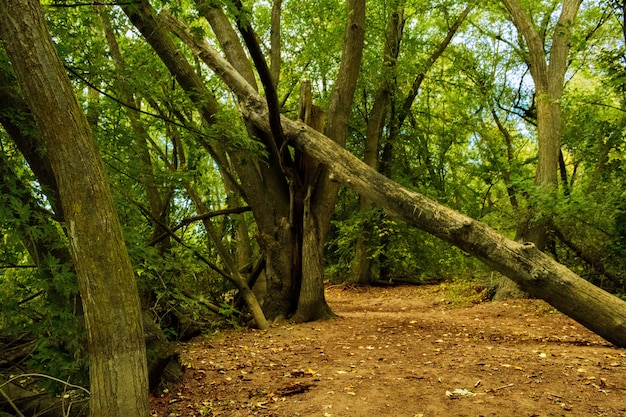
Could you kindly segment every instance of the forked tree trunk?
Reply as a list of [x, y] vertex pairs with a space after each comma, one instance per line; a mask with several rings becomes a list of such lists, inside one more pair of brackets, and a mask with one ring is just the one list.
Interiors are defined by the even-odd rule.
[[145, 417], [149, 414], [146, 354], [138, 292], [104, 167], [86, 118], [76, 98], [46, 26], [39, 0], [3, 0], [0, 4], [0, 35], [17, 76], [19, 84], [37, 122], [57, 181], [84, 310], [88, 341], [90, 372], [90, 414], [95, 417]]

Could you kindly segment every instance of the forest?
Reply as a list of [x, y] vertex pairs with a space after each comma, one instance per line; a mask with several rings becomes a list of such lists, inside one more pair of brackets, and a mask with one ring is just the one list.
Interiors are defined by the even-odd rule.
[[622, 0], [369, 0], [294, 0], [1, 0], [0, 11], [0, 415], [72, 415], [148, 417], [148, 392], [156, 392], [183, 371], [176, 343], [224, 328], [268, 329], [280, 323], [307, 323], [333, 319], [336, 315], [325, 298], [328, 285], [360, 287], [464, 282], [484, 288], [488, 298], [529, 297], [543, 300], [616, 347], [626, 347], [626, 156], [626, 3]]

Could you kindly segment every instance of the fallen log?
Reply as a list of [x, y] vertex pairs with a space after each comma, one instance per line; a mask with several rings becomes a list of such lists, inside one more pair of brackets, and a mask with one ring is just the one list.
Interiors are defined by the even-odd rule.
[[38, 417], [85, 417], [89, 415], [88, 402], [88, 398], [81, 390], [77, 390], [72, 387], [73, 391], [72, 395], [55, 396], [48, 392], [42, 391], [32, 391], [25, 388], [16, 381], [18, 379], [25, 379], [29, 380], [32, 376], [45, 376], [37, 374], [26, 374], [22, 377], [3, 380], [0, 376], [0, 413], [5, 413], [8, 415], [14, 415]]
[[[534, 297], [543, 299], [554, 307], [618, 347], [626, 347], [626, 302], [590, 283], [536, 248], [533, 244], [516, 242], [503, 236], [485, 224], [454, 211], [416, 192], [408, 190], [372, 169], [330, 139], [300, 123], [284, 119], [283, 126], [286, 135], [294, 146], [318, 160], [327, 167], [331, 175], [337, 180], [373, 201], [391, 215], [404, 221], [408, 224], [425, 231], [465, 251], [514, 281], [526, 292]], [[268, 129], [262, 113], [250, 113], [256, 124]]]

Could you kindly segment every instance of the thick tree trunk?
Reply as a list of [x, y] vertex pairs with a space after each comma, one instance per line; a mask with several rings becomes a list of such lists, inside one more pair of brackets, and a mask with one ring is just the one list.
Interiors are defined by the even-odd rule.
[[90, 357], [90, 414], [95, 417], [145, 417], [149, 414], [146, 356], [141, 314], [137, 288], [103, 165], [84, 113], [77, 101], [46, 26], [39, 0], [5, 0], [0, 3], [0, 34], [23, 91], [39, 127], [58, 185], [84, 309]]
[[[303, 184], [302, 189], [298, 191], [305, 195], [298, 195], [300, 209], [302, 213], [302, 219], [299, 230], [302, 236], [302, 248], [301, 252], [302, 264], [302, 277], [297, 309], [292, 320], [301, 322], [333, 317], [334, 315], [325, 300], [323, 281], [324, 274], [323, 267], [323, 244], [320, 240], [319, 232], [320, 228], [316, 217], [312, 214], [311, 197], [320, 168], [319, 162], [300, 151], [295, 151], [295, 162]], [[311, 83], [307, 80], [302, 80], [300, 87], [299, 119], [315, 130], [323, 131], [325, 114], [320, 107], [313, 105], [312, 98]]]
[[[309, 180], [305, 185], [304, 217], [303, 222], [302, 253], [303, 258], [302, 281], [297, 311], [294, 317], [300, 321], [323, 319], [332, 316], [331, 311], [325, 300], [323, 282], [324, 278], [322, 264], [324, 246], [330, 225], [330, 219], [334, 212], [339, 186], [329, 179], [325, 166], [316, 166], [314, 175], [309, 175]], [[344, 147], [347, 140], [349, 120], [364, 47], [366, 2], [362, 0], [346, 0], [347, 16], [341, 62], [336, 82], [331, 95], [327, 116], [326, 134], [337, 143]], [[313, 260], [321, 262], [319, 266], [312, 265]]]

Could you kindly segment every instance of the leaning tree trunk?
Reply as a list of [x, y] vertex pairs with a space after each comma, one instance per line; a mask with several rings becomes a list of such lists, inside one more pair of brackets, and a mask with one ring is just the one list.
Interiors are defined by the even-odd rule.
[[[357, 158], [321, 134], [293, 121], [284, 119], [283, 126], [286, 134], [295, 146], [326, 165], [336, 180], [352, 188], [385, 209], [389, 214], [402, 219], [410, 225], [425, 231], [462, 249], [513, 280], [525, 291], [536, 297], [543, 299], [562, 312], [617, 346], [626, 347], [626, 302], [593, 285], [540, 251], [531, 243], [519, 243], [506, 238], [484, 224], [454, 211], [401, 186], [368, 167]], [[247, 113], [260, 127], [267, 122], [262, 112]]]
[[58, 185], [84, 310], [90, 358], [90, 414], [95, 417], [145, 417], [149, 413], [146, 356], [138, 291], [103, 164], [86, 118], [76, 98], [46, 26], [41, 6], [37, 0], [3, 0], [0, 4], [0, 35], [17, 75], [18, 81], [40, 130]]

